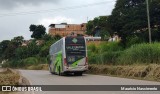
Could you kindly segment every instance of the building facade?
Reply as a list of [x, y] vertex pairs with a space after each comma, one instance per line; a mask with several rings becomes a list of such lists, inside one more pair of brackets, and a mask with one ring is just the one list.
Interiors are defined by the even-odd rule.
[[86, 23], [78, 24], [72, 24], [63, 23], [59, 24], [52, 24], [48, 27], [50, 27], [49, 30], [49, 35], [53, 36], [58, 35], [63, 36], [61, 37], [67, 36], [72, 34], [79, 35], [85, 35], [86, 29]]

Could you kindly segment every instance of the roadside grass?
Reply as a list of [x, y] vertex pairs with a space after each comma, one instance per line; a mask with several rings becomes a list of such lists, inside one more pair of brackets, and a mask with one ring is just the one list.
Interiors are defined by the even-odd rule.
[[[160, 65], [158, 64], [152, 64], [146, 65], [148, 64], [144, 65], [140, 64], [128, 65], [108, 65], [100, 64], [102, 65], [94, 64], [89, 64], [89, 70], [86, 72], [89, 74], [104, 75], [113, 76], [125, 78], [137, 79], [146, 80], [156, 81], [160, 82]], [[46, 64], [41, 64], [36, 66], [34, 65], [35, 66], [31, 66], [27, 69], [32, 70], [48, 70], [48, 65]]]
[[40, 64], [38, 65], [33, 65], [26, 67], [26, 69], [31, 70], [48, 70], [48, 64]]
[[127, 49], [123, 51], [117, 59], [117, 64], [123, 65], [130, 64], [160, 64], [160, 43], [153, 43], [151, 44], [144, 43], [140, 44], [134, 45]]
[[90, 64], [110, 64], [114, 65], [112, 64], [117, 64], [117, 60], [119, 56], [120, 56], [124, 49], [122, 48], [124, 47], [121, 47], [119, 42], [102, 42], [98, 45], [94, 43], [92, 43], [87, 46], [88, 48], [88, 60]]
[[128, 48], [124, 48], [118, 43], [120, 42], [102, 42], [98, 45], [94, 43], [90, 43], [88, 46], [88, 55], [89, 69], [88, 73], [97, 74], [109, 75], [114, 76], [129, 78], [142, 79], [149, 80], [160, 81], [160, 43], [154, 42], [156, 43], [149, 44], [147, 43], [135, 44]]
[[103, 42], [98, 45], [97, 45], [93, 43], [88, 45], [88, 58], [89, 64], [98, 64], [121, 65], [125, 65], [142, 64], [160, 64], [160, 43], [156, 43], [156, 42], [151, 44], [145, 43], [132, 45], [131, 47], [127, 48], [123, 48], [120, 44], [119, 42]]
[[29, 67], [30, 68], [35, 67], [33, 68], [40, 69], [41, 69], [41, 66], [36, 66], [42, 64], [47, 64], [48, 63], [47, 58], [43, 57], [36, 56], [34, 57], [29, 57], [24, 59], [16, 60], [12, 60], [8, 61], [1, 66], [4, 68], [24, 68], [24, 69]]
[[148, 80], [159, 81], [160, 83], [160, 65], [156, 64], [142, 65], [138, 64], [132, 65], [103, 65], [91, 64], [93, 65], [89, 65], [89, 69], [87, 73], [96, 74], [107, 75], [111, 76], [115, 76], [127, 78], [139, 79]]
[[18, 85], [19, 83], [20, 75], [16, 73], [14, 73], [10, 70], [8, 69], [4, 70], [6, 71], [0, 72], [0, 85]]

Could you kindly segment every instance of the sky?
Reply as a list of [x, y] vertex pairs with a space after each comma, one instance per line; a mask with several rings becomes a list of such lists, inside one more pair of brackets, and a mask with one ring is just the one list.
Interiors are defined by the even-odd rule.
[[77, 24], [86, 23], [88, 17], [88, 20], [93, 20], [94, 18], [99, 16], [110, 15], [115, 5], [116, 0], [0, 0], [0, 41], [5, 40], [9, 40], [17, 36], [23, 36], [25, 40], [31, 39], [30, 35], [31, 37], [32, 32], [29, 31], [29, 26], [32, 24], [38, 25], [40, 24], [44, 25], [47, 29], [46, 31], [48, 34], [48, 26], [51, 24], [57, 24], [61, 23], [66, 22], [69, 24]]

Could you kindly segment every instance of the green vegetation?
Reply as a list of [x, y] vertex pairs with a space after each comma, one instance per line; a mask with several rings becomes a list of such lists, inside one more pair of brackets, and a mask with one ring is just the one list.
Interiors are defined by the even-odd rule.
[[94, 64], [107, 64], [116, 65], [120, 65], [143, 64], [160, 64], [160, 43], [146, 44], [148, 43], [138, 44], [132, 45], [132, 46], [126, 49], [123, 49], [118, 42], [113, 42], [105, 43], [107, 42], [102, 42], [101, 44], [97, 46], [94, 44], [92, 44], [88, 45], [89, 54], [88, 52], [89, 59], [89, 63]]
[[[121, 37], [121, 41], [124, 47], [125, 46], [130, 46], [135, 43], [140, 43], [147, 42], [149, 41], [148, 34], [147, 12], [146, 9], [146, 0], [117, 0], [115, 6], [115, 7], [112, 12], [111, 15], [97, 17], [92, 20], [88, 21], [87, 26], [87, 34], [90, 35], [95, 35], [95, 33], [99, 31], [100, 35], [102, 38], [103, 39], [108, 39], [108, 36], [112, 36], [115, 34]], [[159, 0], [147, 0], [149, 1], [150, 19], [151, 28], [152, 36], [152, 41], [160, 41], [160, 19], [159, 15], [160, 13], [159, 8], [160, 10], [160, 4]]]
[[30, 29], [31, 32], [33, 32], [31, 36], [32, 38], [39, 39], [43, 37], [44, 34], [45, 36], [46, 32], [46, 28], [42, 25], [32, 25], [34, 24], [30, 25], [29, 29]]
[[[33, 39], [27, 42], [25, 42], [28, 43], [24, 46], [23, 47], [22, 43], [25, 43], [23, 36], [14, 37], [13, 39], [9, 40], [5, 40], [1, 42], [0, 43], [0, 61], [4, 61], [3, 60], [7, 61], [1, 66], [4, 67], [22, 68], [26, 68], [33, 65], [43, 64], [47, 64], [48, 62], [49, 49], [52, 44], [61, 38], [59, 35], [57, 35], [53, 37], [47, 34], [43, 35], [42, 33], [42, 36], [38, 38]], [[31, 24], [30, 29], [33, 30], [34, 25], [32, 25]], [[37, 28], [40, 28], [38, 26], [34, 26]], [[38, 29], [39, 30], [35, 32], [37, 32], [40, 30]], [[38, 41], [39, 43], [39, 44], [37, 43]]]
[[89, 51], [88, 53], [89, 63], [93, 64], [97, 63], [98, 64], [115, 64], [117, 63], [117, 59], [122, 51], [123, 51], [123, 48], [121, 47], [119, 42], [104, 42], [100, 43], [100, 44], [96, 46], [97, 45], [93, 44], [88, 45], [88, 51]]
[[87, 30], [86, 34], [94, 36], [101, 36], [102, 40], [105, 40], [109, 38], [109, 33], [107, 29], [108, 28], [107, 25], [108, 27], [107, 22], [108, 16], [100, 16], [98, 17], [97, 17], [92, 20], [88, 21], [87, 26]]
[[[88, 21], [87, 26], [87, 30], [86, 34], [94, 36], [101, 36], [103, 40], [108, 40], [109, 36], [117, 35], [121, 37], [121, 41], [117, 42], [102, 42], [97, 45], [96, 43], [92, 43], [88, 44], [88, 53], [89, 69], [89, 73], [102, 74], [113, 75], [125, 77], [132, 77], [132, 78], [136, 77], [146, 79], [150, 79], [160, 81], [160, 42], [159, 44], [160, 38], [160, 19], [159, 15], [160, 13], [159, 8], [160, 10], [160, 4], [159, 0], [149, 0], [150, 12], [150, 18], [152, 35], [152, 39], [153, 43], [148, 45], [148, 31], [146, 11], [146, 4], [145, 0], [117, 0], [115, 7], [113, 10], [111, 15], [107, 16], [101, 16], [97, 17], [92, 20]], [[46, 29], [43, 25], [30, 25], [29, 29], [32, 33], [31, 37], [35, 39], [30, 41], [27, 46], [21, 46], [24, 40], [22, 36], [15, 37], [11, 40], [5, 40], [0, 43], [0, 61], [7, 60], [3, 67], [14, 67], [18, 68], [37, 69], [37, 70], [42, 69], [47, 69], [47, 61], [49, 50], [50, 45], [54, 43], [61, 38], [59, 35], [52, 37], [45, 33]], [[35, 42], [42, 39], [43, 43], [39, 45]]]
[[[148, 42], [148, 30], [147, 17], [146, 4], [146, 0], [117, 0], [115, 7], [112, 12], [112, 13], [109, 17], [107, 21], [109, 29], [108, 27], [108, 29], [110, 33], [117, 33], [122, 39], [123, 44], [126, 45], [128, 40], [131, 37], [137, 37], [144, 42]], [[160, 26], [159, 17], [160, 11], [156, 9], [158, 9], [160, 8], [160, 4], [159, 0], [148, 0], [149, 2], [150, 18], [152, 34], [152, 41], [160, 41]]]
[[137, 63], [144, 64], [160, 64], [160, 43], [156, 43], [150, 44], [142, 43], [144, 44], [140, 44], [134, 45], [124, 51], [121, 55], [118, 60], [119, 62], [117, 63], [122, 64], [133, 64]]

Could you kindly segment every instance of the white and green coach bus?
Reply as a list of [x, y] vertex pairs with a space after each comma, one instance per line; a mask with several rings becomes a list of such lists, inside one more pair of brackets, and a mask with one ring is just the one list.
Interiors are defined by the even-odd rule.
[[88, 70], [88, 64], [87, 53], [86, 42], [85, 38], [81, 36], [82, 37], [76, 37], [70, 36], [68, 37], [64, 37], [62, 38], [58, 41], [52, 45], [51, 45], [49, 53], [50, 55], [49, 69], [52, 74], [56, 74], [61, 75], [63, 74], [74, 73], [74, 75], [82, 75], [82, 73]]

